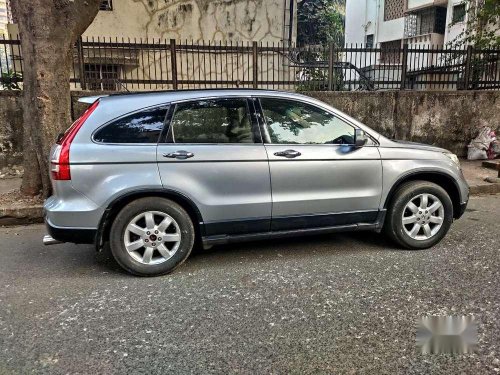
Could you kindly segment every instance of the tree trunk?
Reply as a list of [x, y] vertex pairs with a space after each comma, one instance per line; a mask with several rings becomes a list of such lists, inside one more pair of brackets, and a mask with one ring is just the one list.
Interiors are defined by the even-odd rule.
[[52, 144], [56, 141], [57, 135], [69, 127], [71, 123], [69, 82], [73, 56], [73, 47], [77, 39], [94, 19], [98, 11], [99, 0], [19, 0], [11, 2], [15, 20], [19, 25], [23, 60], [23, 76], [24, 168], [24, 175], [21, 187], [23, 194], [36, 195], [42, 192], [45, 197], [51, 193], [49, 174], [49, 151]]
[[42, 189], [44, 196], [50, 195], [49, 162], [48, 164], [50, 146], [56, 141], [57, 135], [69, 127], [71, 119], [70, 113], [69, 76], [71, 67], [70, 44], [62, 48], [46, 42], [39, 41], [36, 46], [22, 39], [23, 61], [25, 66], [29, 65], [30, 69], [24, 72], [23, 99], [25, 140], [24, 145], [24, 156], [25, 172], [21, 188], [22, 192], [29, 195], [36, 195]]

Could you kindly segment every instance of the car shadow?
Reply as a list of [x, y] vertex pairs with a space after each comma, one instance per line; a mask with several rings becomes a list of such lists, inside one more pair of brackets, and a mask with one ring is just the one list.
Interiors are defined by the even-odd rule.
[[194, 262], [208, 257], [233, 256], [238, 258], [259, 255], [263, 256], [278, 252], [283, 256], [311, 256], [311, 251], [318, 252], [341, 252], [344, 254], [350, 251], [354, 252], [393, 251], [399, 250], [396, 246], [384, 236], [378, 233], [372, 232], [347, 232], [332, 234], [312, 235], [255, 241], [227, 244], [214, 246], [209, 249], [203, 249], [199, 248], [191, 254], [189, 261]]
[[[351, 232], [294, 237], [218, 245], [208, 249], [195, 248], [188, 259], [178, 270], [190, 272], [213, 265], [220, 267], [227, 267], [246, 260], [258, 260], [263, 262], [274, 259], [278, 256], [290, 259], [300, 259], [322, 254], [337, 255], [344, 255], [348, 253], [371, 253], [385, 251], [401, 251], [398, 247], [391, 242], [383, 235], [373, 232]], [[129, 274], [119, 266], [112, 255], [109, 246], [105, 246], [101, 252], [96, 252], [92, 246], [74, 245], [78, 247], [79, 261], [77, 266], [72, 269], [73, 274], [84, 275], [101, 275], [105, 277], [118, 277]], [[75, 261], [75, 252], [70, 257]], [[88, 256], [90, 252], [94, 256]]]

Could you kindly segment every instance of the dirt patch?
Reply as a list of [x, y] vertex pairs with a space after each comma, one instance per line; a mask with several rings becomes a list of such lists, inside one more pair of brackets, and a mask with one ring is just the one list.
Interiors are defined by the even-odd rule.
[[41, 195], [33, 197], [26, 196], [21, 193], [18, 189], [13, 189], [6, 192], [0, 193], [0, 207], [7, 207], [11, 208], [26, 207], [38, 206], [43, 204], [43, 199]]

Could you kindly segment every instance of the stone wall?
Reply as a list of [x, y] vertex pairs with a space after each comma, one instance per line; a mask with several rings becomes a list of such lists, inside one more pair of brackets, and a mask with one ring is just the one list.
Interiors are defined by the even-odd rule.
[[[492, 92], [485, 92], [401, 91], [378, 92], [306, 92], [305, 94], [319, 99], [345, 112], [388, 137], [437, 145], [450, 150], [460, 156], [466, 156], [467, 145], [473, 137], [477, 135], [479, 128], [486, 125], [500, 133], [500, 91]], [[22, 161], [22, 122], [21, 93], [2, 91], [0, 95], [0, 169], [10, 165], [19, 165]], [[76, 101], [83, 96], [95, 95], [95, 92], [72, 92], [72, 117], [77, 118], [87, 106]]]

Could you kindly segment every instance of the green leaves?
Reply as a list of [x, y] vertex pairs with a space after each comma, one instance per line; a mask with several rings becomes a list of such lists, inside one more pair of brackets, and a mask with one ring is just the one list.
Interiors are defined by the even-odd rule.
[[[498, 0], [484, 0], [481, 6], [476, 0], [465, 0], [467, 14], [465, 28], [455, 39], [448, 44], [453, 48], [458, 48], [469, 45], [472, 45], [477, 48], [486, 49], [490, 48], [495, 49], [500, 48], [500, 6], [498, 6]], [[459, 22], [452, 22], [450, 25], [451, 27]]]
[[345, 17], [341, 1], [331, 0], [304, 0], [298, 4], [298, 12], [297, 16], [298, 22], [298, 43], [301, 45], [312, 45], [332, 43], [342, 47], [344, 40], [344, 31]]
[[20, 73], [9, 71], [5, 72], [2, 72], [1, 75], [0, 82], [2, 89], [7, 90], [21, 90], [19, 83], [22, 82], [22, 76]]

